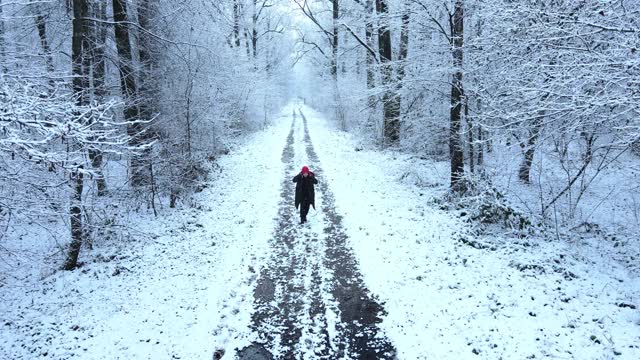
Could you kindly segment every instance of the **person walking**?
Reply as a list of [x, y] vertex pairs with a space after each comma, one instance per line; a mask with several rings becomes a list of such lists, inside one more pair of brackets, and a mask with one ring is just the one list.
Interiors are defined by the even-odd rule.
[[300, 209], [300, 224], [304, 224], [307, 220], [307, 215], [311, 206], [315, 209], [315, 192], [314, 185], [318, 183], [314, 173], [310, 171], [307, 166], [303, 166], [300, 173], [293, 178], [293, 182], [296, 183], [295, 196], [295, 206]]

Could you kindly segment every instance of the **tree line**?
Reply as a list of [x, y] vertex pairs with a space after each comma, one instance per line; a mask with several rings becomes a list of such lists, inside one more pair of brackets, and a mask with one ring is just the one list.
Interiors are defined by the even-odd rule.
[[[496, 152], [509, 154], [509, 162], [518, 163], [514, 176], [525, 185], [532, 183], [532, 167], [536, 158], [541, 198], [538, 211], [544, 216], [560, 200], [569, 197], [574, 207], [600, 174], [609, 173], [640, 154], [639, 107], [640, 56], [637, 47], [640, 42], [640, 3], [627, 1], [511, 0], [331, 0], [321, 1], [295, 0], [296, 4], [320, 31], [307, 31], [300, 39], [301, 48], [318, 54], [312, 62], [326, 65], [316, 75], [338, 85], [324, 86], [334, 89], [333, 98], [324, 101], [324, 105], [336, 108], [336, 119], [344, 129], [364, 134], [380, 146], [403, 149], [425, 156], [446, 158], [450, 163], [450, 187], [454, 193], [465, 194], [479, 178], [491, 183], [492, 175], [485, 171], [487, 158], [496, 158]], [[545, 175], [559, 172], [555, 184], [545, 183]]]
[[180, 201], [188, 201], [189, 194], [202, 188], [217, 156], [228, 151], [238, 136], [264, 127], [285, 99], [286, 95], [289, 43], [281, 37], [287, 19], [268, 1], [226, 2], [149, 0], [63, 0], [10, 2], [2, 0], [0, 6], [0, 214], [2, 239], [24, 224], [55, 224], [68, 227], [70, 241], [62, 239], [60, 252], [64, 253], [63, 268], [69, 270], [78, 267], [80, 250], [103, 235], [106, 227], [134, 225], [124, 223], [114, 224], [115, 214], [138, 208], [156, 212], [158, 206], [173, 207]]

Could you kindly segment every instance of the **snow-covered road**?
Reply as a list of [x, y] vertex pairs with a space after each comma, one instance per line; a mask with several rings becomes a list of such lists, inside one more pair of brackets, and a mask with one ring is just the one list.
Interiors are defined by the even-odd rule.
[[[134, 225], [137, 232], [125, 242], [98, 243], [87, 253], [84, 266], [73, 272], [43, 270], [34, 266], [16, 269], [0, 289], [0, 359], [211, 359], [216, 350], [226, 358], [257, 359], [375, 359], [379, 358], [420, 359], [513, 358], [640, 359], [640, 315], [635, 307], [640, 301], [640, 281], [599, 249], [582, 244], [515, 238], [498, 234], [475, 236], [462, 211], [440, 211], [436, 202], [446, 187], [446, 169], [437, 163], [394, 152], [362, 149], [351, 135], [335, 130], [322, 115], [299, 101], [287, 106], [271, 127], [253, 135], [217, 163], [219, 167], [205, 190], [195, 196], [195, 207], [182, 210], [164, 209], [159, 219], [146, 215], [116, 219]], [[304, 164], [317, 173], [316, 211], [311, 210], [308, 224], [300, 226], [292, 200], [294, 185], [290, 180]], [[479, 250], [460, 241], [466, 239], [493, 245]]]
[[[272, 255], [260, 276], [255, 290], [256, 310], [253, 315], [252, 329], [258, 334], [259, 341], [239, 352], [240, 359], [269, 359], [273, 357], [289, 359], [301, 358], [308, 359], [390, 359], [394, 357], [395, 351], [389, 341], [379, 331], [377, 324], [381, 322], [382, 306], [375, 301], [364, 285], [341, 224], [341, 217], [336, 213], [333, 195], [323, 177], [323, 170], [310, 138], [306, 118], [300, 110], [298, 117], [294, 111], [290, 133], [282, 154], [282, 162], [286, 165], [277, 225], [271, 243]], [[298, 217], [293, 206], [292, 178], [301, 164], [309, 164], [320, 181], [318, 187], [318, 213], [308, 225], [297, 225]]]

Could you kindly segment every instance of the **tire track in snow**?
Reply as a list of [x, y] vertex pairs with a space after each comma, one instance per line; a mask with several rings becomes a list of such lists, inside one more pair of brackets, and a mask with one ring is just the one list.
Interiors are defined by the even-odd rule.
[[[377, 325], [385, 311], [371, 296], [364, 286], [354, 258], [345, 244], [347, 238], [342, 228], [340, 216], [335, 211], [333, 195], [321, 177], [318, 188], [323, 200], [322, 208], [324, 233], [320, 236], [297, 224], [297, 212], [293, 206], [293, 194], [290, 176], [296, 170], [294, 145], [297, 117], [294, 110], [292, 125], [280, 160], [286, 165], [276, 226], [271, 243], [273, 254], [261, 272], [254, 292], [255, 311], [252, 317], [252, 329], [258, 336], [258, 341], [239, 351], [237, 355], [241, 359], [348, 359], [388, 359], [394, 356], [395, 350], [388, 340], [379, 334]], [[304, 138], [299, 140], [317, 174], [322, 175], [322, 170], [310, 139], [306, 119], [300, 110], [304, 129]]]
[[280, 160], [286, 165], [285, 175], [283, 181], [276, 228], [270, 242], [273, 249], [273, 255], [259, 277], [254, 294], [256, 310], [252, 316], [252, 328], [258, 335], [259, 341], [239, 351], [237, 356], [241, 359], [291, 359], [300, 358], [305, 346], [312, 349], [314, 358], [328, 358], [327, 346], [328, 338], [324, 304], [320, 297], [321, 280], [319, 274], [319, 261], [314, 259], [317, 245], [307, 239], [308, 233], [303, 233], [296, 221], [297, 212], [293, 206], [294, 202], [290, 175], [294, 170], [294, 134], [296, 127], [296, 115], [294, 111], [291, 128]]
[[[347, 246], [347, 237], [342, 226], [342, 217], [336, 213], [334, 196], [330, 190], [326, 181], [320, 181], [318, 186], [323, 195], [323, 204], [322, 209], [328, 221], [324, 230], [326, 237], [326, 252], [324, 258], [326, 267], [331, 270], [333, 275], [332, 292], [333, 298], [337, 300], [341, 321], [338, 325], [339, 339], [337, 356], [361, 359], [389, 359], [395, 357], [395, 350], [392, 344], [380, 331], [377, 325], [382, 321], [380, 317], [386, 314], [384, 309], [367, 290], [363, 282], [362, 277], [357, 268], [357, 263], [354, 256]], [[309, 133], [306, 116], [299, 110], [304, 126], [306, 149], [309, 159], [313, 162], [316, 173], [322, 175], [322, 170], [319, 159], [313, 147]]]

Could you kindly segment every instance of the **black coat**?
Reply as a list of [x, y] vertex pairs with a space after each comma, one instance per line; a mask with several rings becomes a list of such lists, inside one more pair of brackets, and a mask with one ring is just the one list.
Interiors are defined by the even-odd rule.
[[318, 184], [318, 181], [313, 173], [309, 171], [309, 175], [305, 178], [301, 173], [295, 176], [292, 181], [296, 183], [295, 198], [295, 204], [296, 208], [304, 201], [309, 203], [315, 210], [315, 195], [314, 184]]

